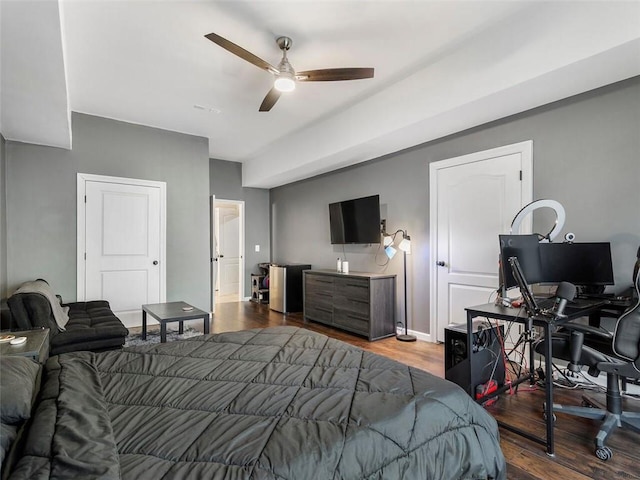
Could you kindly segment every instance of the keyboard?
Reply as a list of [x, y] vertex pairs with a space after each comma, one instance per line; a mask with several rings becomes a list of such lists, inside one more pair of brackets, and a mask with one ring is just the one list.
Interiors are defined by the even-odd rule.
[[536, 302], [538, 307], [542, 310], [550, 310], [554, 308], [556, 303], [556, 301], [555, 297], [544, 297], [540, 298], [536, 298]]

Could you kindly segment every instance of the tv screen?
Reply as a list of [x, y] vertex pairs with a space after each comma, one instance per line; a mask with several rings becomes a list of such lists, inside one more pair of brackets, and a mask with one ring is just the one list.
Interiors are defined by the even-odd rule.
[[330, 227], [331, 239], [331, 244], [357, 244], [380, 243], [380, 210], [379, 195], [371, 196], [329, 204]]

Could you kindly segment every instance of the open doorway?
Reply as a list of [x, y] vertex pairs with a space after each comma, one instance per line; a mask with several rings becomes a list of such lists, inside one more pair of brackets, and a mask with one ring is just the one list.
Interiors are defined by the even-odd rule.
[[244, 201], [218, 199], [211, 196], [211, 223], [212, 227], [211, 240], [212, 309], [215, 313], [215, 305], [220, 303], [241, 301], [243, 299], [244, 283]]

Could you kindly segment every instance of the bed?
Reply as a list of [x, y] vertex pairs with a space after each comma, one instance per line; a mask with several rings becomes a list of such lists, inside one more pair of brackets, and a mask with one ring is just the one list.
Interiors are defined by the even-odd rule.
[[452, 382], [314, 332], [294, 327], [272, 327], [196, 337], [186, 340], [101, 353], [77, 352], [49, 358], [44, 374], [43, 384], [20, 449], [21, 455], [12, 467], [11, 479], [89, 478], [116, 479], [345, 479], [506, 479], [506, 468], [495, 420]]

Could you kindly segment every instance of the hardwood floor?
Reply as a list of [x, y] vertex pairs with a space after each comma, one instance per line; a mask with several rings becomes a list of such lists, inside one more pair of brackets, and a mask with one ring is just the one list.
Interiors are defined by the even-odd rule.
[[[556, 441], [556, 456], [552, 458], [546, 455], [544, 447], [501, 428], [501, 446], [508, 464], [508, 480], [558, 479], [567, 480], [605, 479], [640, 479], [639, 460], [640, 433], [626, 429], [618, 429], [610, 438], [607, 443], [614, 453], [612, 458], [606, 462], [597, 459], [593, 453], [593, 438], [598, 430], [599, 422], [558, 414], [555, 431]], [[300, 313], [285, 315], [269, 310], [268, 306], [249, 302], [218, 304], [212, 323], [211, 333], [281, 325], [292, 325], [316, 331], [376, 353], [444, 377], [444, 345], [424, 342], [403, 343], [392, 338], [371, 342], [348, 333], [310, 322], [305, 324]], [[531, 430], [537, 435], [543, 436], [545, 431], [541, 411], [544, 395], [544, 389], [530, 391], [526, 388], [521, 388], [516, 395], [502, 395], [496, 404], [487, 408], [490, 413], [506, 423]], [[555, 389], [556, 401], [569, 405], [580, 405], [582, 392]], [[625, 399], [624, 408], [640, 411], [640, 400]], [[604, 403], [604, 394], [591, 395]], [[201, 323], [192, 327], [202, 329]]]

